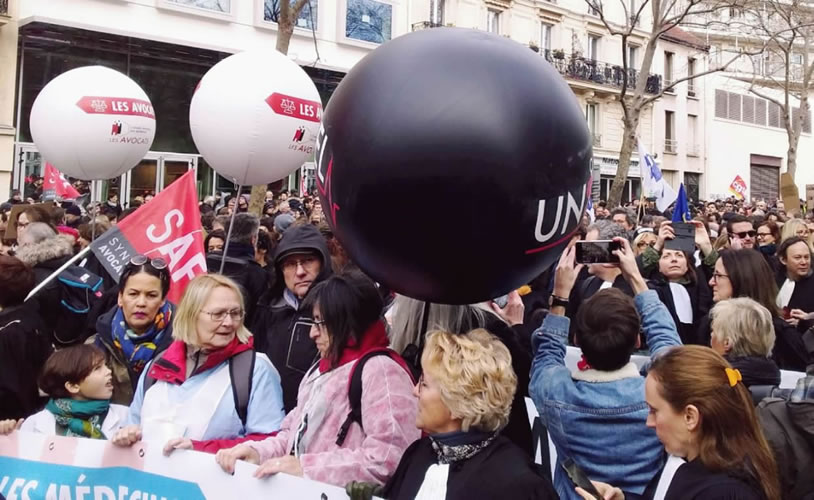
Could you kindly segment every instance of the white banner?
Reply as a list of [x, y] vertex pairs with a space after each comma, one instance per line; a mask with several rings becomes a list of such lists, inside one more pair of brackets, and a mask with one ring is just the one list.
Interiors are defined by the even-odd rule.
[[251, 477], [256, 467], [244, 462], [238, 462], [234, 476], [227, 474], [215, 463], [214, 455], [184, 450], [176, 451], [169, 457], [163, 456], [160, 443], [139, 443], [130, 448], [119, 448], [106, 441], [42, 435], [25, 432], [15, 432], [8, 436], [0, 436], [0, 496], [10, 500], [134, 500], [265, 499], [342, 500], [349, 498], [342, 488], [284, 474], [279, 474], [263, 479]]

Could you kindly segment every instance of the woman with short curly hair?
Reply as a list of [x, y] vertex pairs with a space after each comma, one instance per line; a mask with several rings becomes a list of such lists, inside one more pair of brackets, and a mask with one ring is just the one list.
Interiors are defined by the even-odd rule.
[[387, 499], [451, 499], [455, 498], [502, 499], [538, 499], [557, 498], [549, 480], [540, 475], [525, 453], [499, 432], [507, 425], [517, 383], [509, 350], [499, 339], [482, 328], [463, 334], [435, 331], [428, 334], [421, 360], [423, 373], [414, 391], [419, 403], [416, 424], [427, 436], [414, 443], [407, 449], [392, 479], [380, 494]]

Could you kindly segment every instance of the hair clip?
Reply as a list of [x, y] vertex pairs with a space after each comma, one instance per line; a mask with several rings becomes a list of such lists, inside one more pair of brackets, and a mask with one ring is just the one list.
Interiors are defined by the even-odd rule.
[[742, 381], [742, 377], [741, 372], [737, 369], [729, 368], [725, 368], [726, 375], [727, 375], [730, 386], [733, 387], [740, 381]]

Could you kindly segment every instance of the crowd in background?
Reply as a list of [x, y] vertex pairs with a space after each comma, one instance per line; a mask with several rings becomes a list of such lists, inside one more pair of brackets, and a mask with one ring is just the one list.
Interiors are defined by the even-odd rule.
[[[577, 488], [566, 464], [577, 464], [603, 498], [655, 498], [668, 455], [684, 460], [659, 498], [803, 499], [814, 496], [814, 480], [809, 473], [814, 458], [814, 280], [811, 265], [814, 213], [796, 216], [779, 201], [719, 200], [692, 204], [693, 252], [673, 249], [676, 230], [670, 218], [638, 200], [610, 211], [603, 201], [596, 204], [558, 260], [524, 287], [499, 300], [459, 306], [430, 304], [393, 293], [364, 275], [331, 232], [316, 194], [267, 193], [261, 217], [249, 212], [249, 196], [207, 197], [199, 203], [209, 272], [192, 280], [178, 305], [167, 300], [171, 277], [165, 259], [136, 255], [116, 282], [91, 253], [76, 265], [100, 280], [87, 311], [71, 316], [61, 308], [69, 291], [59, 280], [51, 281], [26, 301], [28, 294], [81, 249], [150, 200], [145, 197], [122, 209], [116, 194], [100, 204], [30, 204], [11, 221], [11, 207], [24, 201], [19, 192], [0, 208], [0, 432], [25, 431], [108, 440], [125, 447], [142, 440], [160, 441], [167, 455], [181, 448], [208, 452], [227, 473], [241, 460], [257, 464], [257, 478], [283, 472], [345, 487], [354, 498], [594, 498], [584, 487]], [[554, 473], [535, 463], [534, 438], [524, 399], [532, 399], [559, 461]], [[579, 264], [574, 245], [577, 241], [614, 240], [617, 263]], [[784, 371], [805, 370], [792, 390], [779, 389]], [[578, 347], [581, 357], [576, 369], [566, 364], [567, 352]]]

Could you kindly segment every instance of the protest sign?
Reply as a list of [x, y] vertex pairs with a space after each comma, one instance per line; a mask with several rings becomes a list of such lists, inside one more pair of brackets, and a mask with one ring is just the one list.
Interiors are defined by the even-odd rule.
[[280, 473], [265, 479], [256, 479], [252, 475], [256, 467], [244, 462], [238, 462], [234, 476], [226, 473], [216, 464], [214, 455], [187, 450], [178, 450], [168, 457], [163, 456], [160, 443], [139, 443], [130, 448], [119, 448], [106, 441], [43, 435], [25, 432], [15, 432], [8, 436], [0, 436], [0, 496], [10, 500], [80, 500], [187, 500], [241, 498], [249, 499], [270, 498], [293, 498], [307, 500], [344, 500], [348, 498], [343, 488]]
[[801, 216], [801, 211], [799, 194], [799, 190], [792, 176], [788, 173], [783, 173], [781, 176], [781, 180], [780, 187], [781, 195], [786, 211], [789, 216]]
[[196, 276], [207, 271], [194, 170], [190, 170], [150, 201], [91, 243], [91, 249], [106, 269], [117, 281], [125, 266], [135, 255], [142, 254], [151, 259], [161, 258], [167, 261], [171, 277], [171, 286], [167, 298], [174, 303], [178, 303], [188, 282]]
[[745, 199], [747, 188], [746, 183], [741, 176], [737, 175], [730, 185], [729, 191], [739, 199], [741, 200]]

